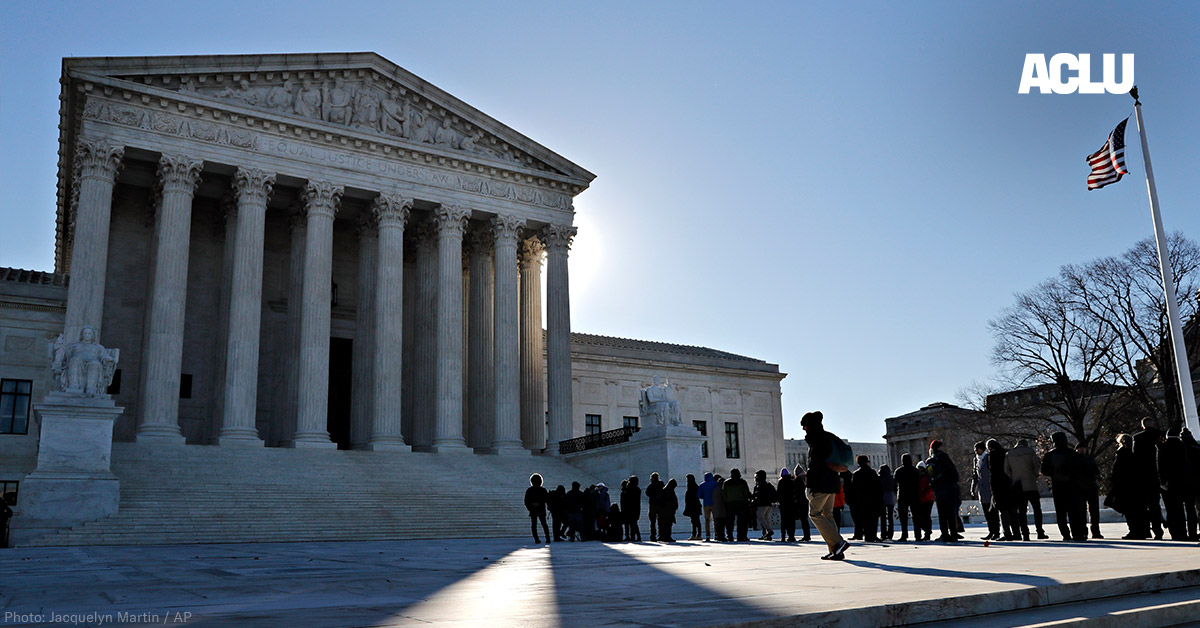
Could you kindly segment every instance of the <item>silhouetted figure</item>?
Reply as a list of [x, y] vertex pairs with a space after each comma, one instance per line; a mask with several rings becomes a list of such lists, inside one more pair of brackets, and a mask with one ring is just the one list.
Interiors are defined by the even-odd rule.
[[983, 541], [1001, 538], [999, 514], [992, 504], [993, 500], [990, 461], [984, 441], [975, 442], [974, 448], [976, 456], [973, 475], [969, 492], [978, 499], [988, 528], [988, 534], [982, 537]]
[[1166, 524], [1173, 540], [1180, 541], [1189, 540], [1188, 521], [1185, 513], [1184, 502], [1189, 500], [1189, 484], [1186, 470], [1185, 447], [1179, 436], [1179, 428], [1167, 432], [1166, 437], [1158, 446], [1158, 471], [1162, 493], [1162, 499], [1166, 509]]
[[598, 483], [595, 487], [595, 528], [597, 532], [596, 538], [604, 538], [608, 527], [608, 517], [611, 504], [607, 486], [603, 483]]
[[[805, 440], [809, 447], [809, 467], [807, 477], [808, 497], [810, 504], [809, 514], [822, 536], [829, 550], [827, 555], [822, 556], [822, 560], [843, 560], [846, 550], [851, 546], [841, 535], [833, 517], [834, 504], [840, 491], [838, 472], [832, 464], [834, 460], [834, 435], [825, 430], [823, 424], [823, 414], [819, 411], [805, 413], [801, 420], [801, 425], [805, 432]], [[842, 468], [842, 462], [837, 468]]]
[[658, 510], [662, 491], [665, 485], [661, 480], [658, 473], [655, 472], [651, 474], [649, 482], [645, 489], [648, 507], [648, 514], [650, 522], [650, 542], [658, 541]]
[[1152, 529], [1156, 541], [1163, 537], [1162, 522], [1162, 513], [1160, 503], [1160, 481], [1157, 462], [1158, 446], [1162, 439], [1162, 432], [1158, 430], [1152, 419], [1145, 417], [1142, 421], [1143, 430], [1133, 436], [1133, 453], [1138, 463], [1139, 484], [1144, 506], [1145, 516], [1139, 518], [1147, 524], [1147, 529], [1139, 531], [1139, 535], [1143, 533], [1148, 537]]
[[1081, 443], [1076, 446], [1081, 472], [1077, 484], [1079, 490], [1091, 522], [1090, 530], [1092, 539], [1103, 539], [1100, 527], [1099, 474], [1099, 468], [1094, 458], [1088, 454], [1086, 446]]
[[1110, 477], [1109, 489], [1105, 504], [1125, 517], [1129, 532], [1121, 538], [1128, 540], [1141, 540], [1149, 537], [1148, 533], [1142, 531], [1150, 529], [1145, 521], [1144, 499], [1140, 491], [1141, 472], [1137, 469], [1138, 462], [1133, 452], [1133, 436], [1124, 433], [1117, 436], [1118, 447]]
[[530, 486], [526, 491], [524, 498], [524, 503], [531, 521], [531, 532], [535, 543], [541, 543], [538, 533], [537, 523], [540, 522], [548, 544], [552, 540], [546, 520], [546, 505], [549, 498], [548, 492], [542, 485], [544, 480], [540, 474], [534, 472], [529, 479]]
[[[715, 516], [714, 509], [714, 495], [720, 489], [714, 475], [710, 472], [705, 472], [704, 481], [698, 486], [698, 495], [701, 501], [705, 521], [704, 540], [709, 541], [713, 538], [712, 533], [713, 520]], [[720, 532], [717, 537], [721, 537]]]
[[915, 540], [921, 540], [921, 529], [918, 523], [921, 505], [920, 494], [920, 484], [923, 473], [914, 466], [911, 454], [906, 453], [901, 456], [901, 466], [895, 471], [895, 477], [897, 488], [897, 506], [901, 529], [900, 542], [907, 541], [908, 535], [908, 520], [911, 512]]
[[588, 541], [596, 538], [596, 510], [597, 490], [595, 485], [589, 485], [583, 492], [582, 515], [583, 515], [582, 536], [581, 540]]
[[692, 529], [689, 540], [700, 540], [702, 531], [701, 527], [700, 518], [702, 510], [701, 502], [699, 496], [699, 487], [693, 474], [686, 474], [686, 483], [683, 515], [690, 519]]
[[1191, 541], [1197, 541], [1200, 530], [1200, 520], [1198, 516], [1200, 508], [1200, 446], [1189, 429], [1185, 428], [1181, 430], [1181, 439], [1184, 443], [1186, 488], [1187, 495], [1184, 501], [1184, 508], [1188, 523], [1188, 533]]
[[1044, 530], [1038, 479], [1041, 467], [1041, 461], [1036, 452], [1025, 439], [1018, 439], [1016, 447], [1009, 450], [1006, 456], [1005, 471], [1013, 481], [1017, 493], [1018, 516], [1017, 523], [1023, 539], [1028, 541], [1030, 537], [1028, 526], [1028, 508], [1032, 506], [1037, 539], [1048, 539]]
[[675, 491], [678, 483], [671, 477], [660, 493], [658, 511], [658, 541], [665, 543], [674, 543], [671, 530], [672, 526], [675, 522], [675, 516], [678, 509], [678, 501]]
[[[926, 461], [922, 460], [915, 465], [920, 473], [918, 487], [919, 502], [918, 511], [913, 519], [920, 519], [914, 522], [914, 526], [917, 531], [916, 540], [930, 541], [932, 532], [932, 511], [936, 500], [936, 496], [932, 486], [932, 481], [927, 471]], [[920, 533], [923, 532], [924, 539]]]
[[796, 484], [795, 488], [796, 502], [796, 515], [801, 524], [803, 535], [801, 539], [802, 542], [807, 542], [811, 540], [811, 531], [809, 515], [810, 504], [807, 494], [807, 473], [804, 467], [798, 464], [793, 471]]
[[741, 476], [740, 469], [731, 469], [730, 476], [724, 483], [722, 487], [727, 513], [727, 523], [730, 541], [747, 542], [749, 522], [747, 517], [751, 494], [749, 486]]
[[[840, 496], [835, 502], [835, 513], [839, 529], [843, 527], [847, 527], [843, 514], [850, 509], [850, 505], [853, 501], [853, 497], [852, 472], [848, 470], [839, 473], [839, 478], [841, 483]], [[852, 528], [853, 522], [853, 517], [851, 516], [850, 523]], [[850, 540], [855, 540], [853, 536]]]
[[584, 494], [580, 489], [581, 485], [577, 481], [572, 483], [572, 490], [566, 493], [565, 503], [568, 522], [568, 539], [571, 541], [584, 540], [583, 533], [584, 520], [583, 518], [584, 502], [585, 498]]
[[855, 527], [855, 538], [860, 538], [870, 542], [879, 542], [877, 531], [880, 511], [882, 507], [882, 489], [878, 475], [870, 466], [869, 457], [865, 455], [859, 455], [856, 460], [859, 468], [853, 473], [851, 482], [853, 499], [849, 504]]
[[785, 467], [781, 469], [776, 491], [781, 523], [781, 542], [795, 542], [796, 504], [796, 482], [790, 471]]
[[10, 493], [0, 494], [0, 548], [9, 548], [9, 523], [14, 514], [10, 506]]
[[770, 519], [777, 499], [777, 492], [775, 488], [767, 479], [765, 470], [758, 470], [755, 475], [755, 483], [752, 495], [752, 502], [758, 526], [761, 531], [761, 540], [772, 541], [774, 532]]
[[1066, 434], [1062, 432], [1055, 432], [1051, 437], [1054, 448], [1043, 456], [1041, 473], [1050, 480], [1056, 515], [1057, 524], [1064, 541], [1086, 541], [1087, 535], [1086, 508], [1076, 480], [1083, 472], [1079, 456], [1069, 444]]
[[723, 489], [726, 480], [723, 476], [717, 475], [713, 477], [717, 483], [717, 488], [713, 494], [713, 511], [715, 530], [715, 537], [718, 542], [729, 542], [734, 538], [727, 505], [725, 501]]
[[944, 450], [942, 441], [935, 439], [930, 444], [929, 455], [926, 465], [938, 512], [941, 535], [938, 541], [953, 542], [963, 538], [958, 533], [959, 520], [958, 516], [959, 494], [959, 474], [952, 460]]
[[556, 489], [550, 492], [547, 504], [548, 509], [552, 518], [552, 525], [555, 541], [563, 541], [567, 532], [568, 525], [566, 509], [566, 488], [562, 485], [558, 485]]
[[611, 504], [607, 519], [607, 526], [605, 536], [605, 540], [609, 542], [621, 542], [623, 538], [625, 522], [623, 518], [622, 510], [618, 504]]
[[882, 494], [882, 508], [880, 516], [880, 539], [885, 540], [891, 540], [894, 536], [894, 517], [897, 498], [897, 484], [889, 465], [881, 465], [879, 475]]
[[635, 542], [640, 542], [642, 539], [640, 531], [641, 490], [638, 477], [635, 475], [628, 478], [620, 496], [620, 504], [625, 526], [624, 536], [626, 541]]
[[993, 539], [1001, 538], [1006, 541], [1021, 540], [1022, 534], [1018, 523], [1017, 506], [1019, 493], [1005, 470], [1008, 452], [997, 439], [992, 438], [987, 441], [985, 458], [991, 490], [991, 509], [1002, 525], [1003, 536], [992, 536]]

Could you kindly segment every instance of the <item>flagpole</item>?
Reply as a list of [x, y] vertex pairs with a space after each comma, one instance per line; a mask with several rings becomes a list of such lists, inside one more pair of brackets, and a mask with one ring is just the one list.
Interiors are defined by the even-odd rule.
[[1192, 434], [1200, 436], [1200, 418], [1197, 413], [1197, 409], [1179, 314], [1176, 294], [1172, 278], [1167, 249], [1168, 245], [1162, 222], [1154, 177], [1138, 92], [1136, 86], [1129, 92], [1135, 101], [1136, 118], [1141, 144], [1148, 192], [1154, 225], [1158, 256], [1165, 294], [1179, 390], [1182, 400], [1186, 426], [1191, 430]]

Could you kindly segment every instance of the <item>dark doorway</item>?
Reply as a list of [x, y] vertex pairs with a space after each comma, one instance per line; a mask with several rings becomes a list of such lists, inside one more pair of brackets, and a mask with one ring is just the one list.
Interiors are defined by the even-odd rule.
[[336, 443], [338, 449], [350, 449], [350, 439], [353, 339], [331, 338], [330, 349], [328, 414], [327, 427], [331, 440]]

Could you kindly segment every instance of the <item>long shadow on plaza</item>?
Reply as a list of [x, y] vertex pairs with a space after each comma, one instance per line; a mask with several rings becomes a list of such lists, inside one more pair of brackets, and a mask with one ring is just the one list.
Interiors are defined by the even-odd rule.
[[1042, 586], [1060, 584], [1056, 579], [1036, 575], [1005, 572], [959, 570], [933, 567], [919, 567], [878, 563], [873, 561], [857, 560], [848, 557], [844, 562], [849, 565], [859, 567], [907, 574], [945, 578], [955, 578], [985, 580], [1034, 586]]
[[[720, 622], [750, 621], [777, 617], [773, 613], [666, 571], [603, 543], [582, 543], [569, 545], [553, 545], [549, 551], [559, 615], [563, 626], [621, 625], [696, 625]], [[703, 558], [698, 556], [690, 559], [703, 563]]]

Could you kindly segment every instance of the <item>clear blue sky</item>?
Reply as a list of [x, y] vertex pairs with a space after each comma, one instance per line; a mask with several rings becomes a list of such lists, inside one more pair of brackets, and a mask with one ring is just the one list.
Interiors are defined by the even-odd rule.
[[783, 384], [785, 435], [798, 438], [801, 413], [822, 408], [832, 429], [856, 440], [881, 440], [883, 420], [935, 401], [954, 401], [960, 388], [994, 377], [986, 323], [1020, 291], [1053, 274], [1060, 265], [1120, 252], [1152, 232], [1137, 136], [1130, 128], [1130, 178], [1102, 191], [1087, 193], [1085, 157], [1132, 108], [1128, 95], [1017, 95], [1025, 53], [1135, 53], [1166, 227], [1200, 237], [1195, 181], [1200, 143], [1200, 3], [1011, 3], [403, 2], [208, 2], [1, 3], [0, 18], [0, 265], [50, 270], [52, 263], [60, 62], [66, 56], [352, 51], [374, 50], [599, 175], [575, 203], [580, 231], [573, 254], [572, 317], [576, 331], [708, 346], [774, 361], [789, 375]]

